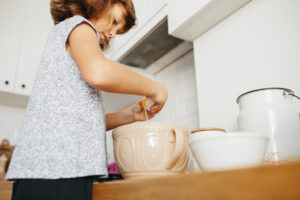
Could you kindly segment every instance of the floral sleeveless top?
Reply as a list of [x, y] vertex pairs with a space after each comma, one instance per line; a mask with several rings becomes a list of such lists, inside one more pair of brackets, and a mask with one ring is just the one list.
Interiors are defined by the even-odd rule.
[[47, 179], [70, 178], [98, 175], [103, 175], [107, 176], [106, 145], [105, 132], [106, 134], [106, 125], [104, 111], [102, 104], [102, 92], [92, 87], [86, 83], [81, 74], [76, 63], [68, 54], [66, 50], [66, 45], [69, 35], [76, 26], [82, 23], [87, 23], [94, 29], [99, 42], [99, 34], [93, 25], [85, 18], [77, 15], [65, 20], [54, 26], [48, 37], [42, 56], [36, 76], [33, 88], [17, 140], [15, 148], [6, 177], [7, 180], [12, 180], [28, 178], [40, 178]]

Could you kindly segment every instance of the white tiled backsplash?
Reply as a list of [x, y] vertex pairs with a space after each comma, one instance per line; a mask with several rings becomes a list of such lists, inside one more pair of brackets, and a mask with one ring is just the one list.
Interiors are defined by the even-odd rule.
[[181, 124], [187, 126], [190, 130], [195, 129], [199, 127], [198, 122], [197, 98], [196, 89], [195, 72], [193, 52], [192, 51], [187, 54], [175, 62], [170, 65], [162, 71], [153, 78], [158, 81], [164, 82], [169, 90], [169, 96], [168, 100], [163, 109], [157, 116], [149, 121], [169, 122]]

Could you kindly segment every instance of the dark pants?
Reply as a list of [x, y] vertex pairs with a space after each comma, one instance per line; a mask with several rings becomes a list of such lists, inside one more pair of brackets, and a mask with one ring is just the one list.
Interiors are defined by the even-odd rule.
[[92, 190], [93, 182], [95, 177], [90, 176], [88, 177], [71, 178], [57, 179], [52, 180], [50, 179], [19, 179], [15, 182], [13, 184], [12, 200], [92, 200]]

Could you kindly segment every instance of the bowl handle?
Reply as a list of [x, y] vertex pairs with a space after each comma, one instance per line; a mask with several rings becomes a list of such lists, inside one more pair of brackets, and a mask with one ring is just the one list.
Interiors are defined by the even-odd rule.
[[[166, 169], [169, 170], [174, 167], [174, 166], [178, 160], [182, 153], [184, 149], [184, 134], [182, 134], [183, 130], [173, 129], [172, 130], [171, 130], [173, 134], [174, 132], [175, 137], [175, 140], [176, 144], [174, 152], [171, 158], [166, 164]], [[170, 141], [170, 139], [169, 138], [169, 142], [172, 142], [174, 141]]]

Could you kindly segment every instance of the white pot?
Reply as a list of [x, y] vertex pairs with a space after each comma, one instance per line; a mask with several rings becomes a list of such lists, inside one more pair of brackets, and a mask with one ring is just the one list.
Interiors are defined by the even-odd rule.
[[266, 157], [266, 161], [271, 162], [276, 162], [300, 159], [300, 121], [299, 114], [293, 105], [292, 98], [296, 97], [292, 90], [281, 88], [265, 88], [247, 92], [241, 95], [236, 99], [240, 107], [240, 112], [238, 118], [239, 131], [245, 131], [256, 132], [270, 137], [270, 141]]
[[232, 169], [252, 167], [256, 166], [263, 165], [269, 140], [267, 136], [264, 136], [260, 134], [243, 132], [229, 133], [220, 132], [216, 133], [211, 133], [206, 133], [198, 134], [197, 137], [190, 141], [191, 149], [196, 160], [200, 167], [204, 171], [209, 171], [228, 170]]

